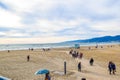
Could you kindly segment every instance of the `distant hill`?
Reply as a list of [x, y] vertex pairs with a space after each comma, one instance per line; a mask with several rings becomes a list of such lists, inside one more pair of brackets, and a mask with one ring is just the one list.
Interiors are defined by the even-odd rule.
[[88, 39], [83, 40], [79, 40], [67, 41], [64, 43], [86, 43], [99, 42], [97, 43], [104, 42], [120, 42], [120, 35], [115, 35], [117, 36], [109, 36], [99, 37]]

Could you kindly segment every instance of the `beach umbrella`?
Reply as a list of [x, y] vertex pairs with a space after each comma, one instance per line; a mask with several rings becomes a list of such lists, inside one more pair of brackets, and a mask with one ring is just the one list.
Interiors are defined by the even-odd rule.
[[37, 71], [36, 70], [35, 75], [37, 75], [49, 73], [49, 70], [45, 69], [41, 69]]
[[1, 76], [0, 75], [0, 80], [11, 80], [11, 79]]

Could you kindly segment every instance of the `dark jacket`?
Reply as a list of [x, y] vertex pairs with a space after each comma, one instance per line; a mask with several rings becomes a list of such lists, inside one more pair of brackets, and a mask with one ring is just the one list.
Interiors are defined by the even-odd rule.
[[113, 62], [111, 65], [111, 66], [113, 70], [116, 70], [116, 66]]

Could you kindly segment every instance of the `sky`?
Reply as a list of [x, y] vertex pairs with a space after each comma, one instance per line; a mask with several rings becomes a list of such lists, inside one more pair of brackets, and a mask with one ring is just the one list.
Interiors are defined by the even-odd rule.
[[0, 0], [0, 44], [8, 44], [27, 43], [50, 43], [68, 41], [72, 40], [85, 39], [96, 37], [99, 37], [108, 35], [112, 36], [116, 35], [120, 35], [120, 0]]

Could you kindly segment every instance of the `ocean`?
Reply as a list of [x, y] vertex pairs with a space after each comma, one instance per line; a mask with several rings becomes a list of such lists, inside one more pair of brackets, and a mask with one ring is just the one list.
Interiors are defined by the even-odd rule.
[[[76, 43], [45, 43], [47, 44], [0, 44], [0, 51], [9, 50], [25, 50], [31, 48], [36, 49], [49, 48], [56, 48], [69, 47], [74, 47]], [[103, 45], [109, 45], [116, 44], [120, 44], [120, 43], [116, 42], [112, 43], [114, 42], [110, 43], [77, 43], [78, 44], [81, 46], [90, 46]]]

